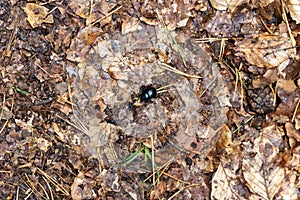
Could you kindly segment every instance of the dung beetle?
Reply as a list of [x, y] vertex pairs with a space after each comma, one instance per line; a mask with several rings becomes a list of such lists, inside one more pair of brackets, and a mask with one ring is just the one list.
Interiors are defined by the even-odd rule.
[[156, 98], [157, 96], [157, 91], [154, 87], [150, 86], [145, 86], [145, 88], [143, 88], [140, 96], [140, 100], [143, 102], [146, 102], [152, 99], [152, 98]]

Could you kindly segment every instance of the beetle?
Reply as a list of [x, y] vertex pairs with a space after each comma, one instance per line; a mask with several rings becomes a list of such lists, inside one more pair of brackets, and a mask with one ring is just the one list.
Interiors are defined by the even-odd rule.
[[146, 86], [145, 85], [145, 88], [143, 88], [140, 96], [140, 100], [143, 102], [146, 102], [152, 99], [152, 98], [156, 98], [157, 96], [157, 90], [155, 88], [150, 85]]

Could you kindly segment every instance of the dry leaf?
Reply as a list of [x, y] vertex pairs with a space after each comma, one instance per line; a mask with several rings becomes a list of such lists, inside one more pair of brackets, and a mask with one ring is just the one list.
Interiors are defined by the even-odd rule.
[[111, 22], [111, 15], [107, 16], [106, 16], [108, 13], [116, 4], [108, 2], [109, 1], [95, 1], [91, 6], [91, 1], [89, 0], [71, 0], [69, 4], [70, 8], [78, 15], [83, 18], [86, 19], [86, 24], [89, 25], [98, 21], [100, 24], [102, 26]]
[[287, 135], [288, 137], [292, 137], [298, 142], [300, 142], [300, 132], [296, 130], [296, 129], [293, 123], [289, 122], [286, 122], [285, 126]]
[[244, 52], [246, 60], [251, 64], [263, 68], [273, 68], [279, 66], [283, 68], [287, 66], [290, 56], [296, 53], [296, 49], [291, 47], [293, 47], [289, 37], [282, 35], [276, 35], [262, 34], [257, 36], [253, 39], [249, 38], [237, 43], [239, 51]]
[[1, 119], [7, 120], [12, 118], [13, 117], [13, 113], [5, 106], [4, 108], [0, 107], [1, 111], [0, 118]]
[[300, 22], [300, 0], [288, 0], [287, 5], [288, 8], [291, 16], [296, 22], [298, 25]]
[[216, 172], [211, 182], [212, 182], [212, 186], [211, 199], [216, 199], [220, 200], [224, 199], [241, 199], [241, 196], [238, 197], [240, 198], [236, 198], [236, 194], [233, 192], [232, 187], [235, 183], [236, 176], [235, 173], [235, 169], [230, 169], [229, 167], [225, 168], [222, 164], [219, 164], [218, 170]]
[[90, 180], [88, 181], [83, 172], [79, 172], [79, 173], [76, 178], [75, 178], [73, 183], [71, 187], [71, 195], [72, 199], [76, 200], [85, 199], [93, 199], [95, 198], [95, 194], [91, 187], [92, 187], [91, 181]]
[[19, 119], [15, 119], [16, 124], [21, 127], [21, 128], [26, 130], [30, 132], [34, 131], [33, 130], [33, 126], [32, 124], [34, 117], [33, 115], [27, 122], [25, 122]]
[[300, 128], [300, 115], [299, 115], [295, 117], [295, 126], [296, 130], [299, 130]]
[[220, 10], [224, 10], [228, 9], [233, 10], [238, 6], [244, 3], [248, 3], [250, 1], [246, 0], [210, 0], [211, 4], [215, 9]]
[[224, 151], [225, 151], [229, 154], [233, 153], [233, 145], [234, 147], [232, 140], [232, 133], [227, 125], [224, 125], [222, 129], [221, 128], [221, 132], [217, 145], [218, 149], [224, 149]]
[[155, 18], [147, 18], [142, 16], [141, 18], [140, 16], [140, 21], [141, 21], [149, 25], [157, 26], [156, 25], [158, 24], [158, 20]]
[[278, 70], [276, 70], [276, 67], [275, 69], [271, 69], [267, 70], [263, 76], [264, 77], [259, 76], [255, 77], [256, 78], [252, 80], [252, 84], [254, 88], [260, 88], [273, 83], [278, 79]]
[[273, 2], [275, 1], [273, 0], [263, 0], [265, 1], [257, 0], [253, 0], [252, 3], [253, 6], [256, 7], [264, 7], [272, 3]]
[[57, 123], [53, 122], [51, 126], [54, 131], [58, 136], [59, 139], [63, 142], [67, 141], [65, 140], [65, 136], [64, 133], [61, 132], [60, 128], [59, 128]]
[[281, 189], [283, 180], [285, 176], [284, 174], [285, 172], [276, 161], [278, 160], [279, 152], [278, 145], [279, 147], [279, 141], [281, 141], [281, 135], [278, 129], [274, 126], [270, 126], [265, 128], [263, 132], [254, 142], [253, 148], [246, 149], [247, 152], [243, 160], [243, 166], [242, 166], [244, 177], [247, 183], [249, 188], [253, 194], [251, 198], [254, 199], [262, 198], [263, 199], [273, 199], [277, 192]]
[[127, 34], [125, 33], [133, 32], [137, 30], [141, 30], [143, 28], [139, 25], [140, 21], [138, 19], [134, 18], [128, 18], [122, 22], [122, 34]]
[[277, 80], [277, 84], [278, 88], [280, 88], [285, 91], [289, 93], [290, 93], [294, 92], [297, 88], [297, 87], [294, 82], [293, 80], [289, 80], [281, 79], [281, 78]]
[[48, 15], [48, 10], [46, 7], [38, 5], [38, 4], [31, 3], [27, 3], [26, 5], [27, 6], [23, 8], [25, 12], [27, 15], [27, 19], [32, 28], [35, 28], [41, 25], [43, 22], [48, 23], [53, 23], [53, 15], [51, 14]]
[[38, 138], [37, 142], [38, 146], [38, 148], [45, 152], [47, 152], [49, 147], [52, 146], [52, 142], [50, 142], [47, 140], [43, 138]]

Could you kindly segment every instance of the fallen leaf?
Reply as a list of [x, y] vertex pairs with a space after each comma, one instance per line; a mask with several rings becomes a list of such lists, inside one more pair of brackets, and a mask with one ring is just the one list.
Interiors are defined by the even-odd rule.
[[288, 3], [286, 3], [289, 10], [291, 16], [296, 22], [298, 25], [300, 22], [300, 1], [298, 0], [289, 0]]
[[47, 152], [49, 147], [50, 147], [52, 146], [52, 142], [50, 142], [47, 140], [43, 138], [38, 138], [37, 142], [38, 146], [38, 149], [39, 147], [42, 151]]
[[277, 87], [280, 88], [286, 92], [290, 93], [294, 92], [297, 88], [297, 87], [294, 82], [293, 80], [278, 79], [277, 83]]
[[282, 183], [285, 177], [285, 170], [278, 164], [276, 162], [279, 156], [279, 145], [278, 141], [281, 141], [281, 137], [280, 129], [277, 129], [275, 125], [271, 125], [263, 130], [259, 137], [255, 139], [253, 147], [246, 148], [246, 154], [243, 160], [243, 166], [242, 166], [244, 177], [246, 181], [249, 188], [253, 194], [251, 195], [250, 199], [255, 199], [259, 198], [266, 199], [273, 199], [276, 194], [282, 187]]
[[210, 0], [211, 4], [215, 9], [220, 10], [224, 10], [228, 9], [233, 10], [238, 6], [244, 3], [248, 3], [250, 1], [248, 0]]
[[53, 23], [53, 15], [51, 14], [48, 15], [48, 10], [46, 7], [38, 5], [38, 4], [31, 3], [27, 3], [26, 5], [27, 6], [23, 8], [25, 12], [27, 15], [27, 19], [32, 28], [35, 28], [39, 26], [43, 23]]
[[246, 60], [251, 64], [258, 67], [270, 69], [279, 66], [283, 68], [288, 65], [288, 63], [290, 56], [296, 53], [296, 49], [291, 47], [293, 47], [289, 37], [285, 35], [279, 35], [261, 34], [253, 38], [247, 38], [240, 42], [237, 42], [238, 50], [244, 52]]
[[133, 18], [128, 18], [123, 21], [122, 24], [122, 34], [126, 34], [130, 32], [133, 32], [137, 30], [141, 30], [143, 28], [139, 25], [140, 21], [138, 19], [131, 17]]

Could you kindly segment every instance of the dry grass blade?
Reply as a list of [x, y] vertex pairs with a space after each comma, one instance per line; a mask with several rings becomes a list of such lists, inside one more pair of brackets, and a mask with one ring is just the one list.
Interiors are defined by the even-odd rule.
[[164, 88], [170, 88], [168, 87], [174, 86], [174, 84], [170, 84], [156, 89], [157, 90], [157, 94], [161, 93], [168, 92], [168, 90]]
[[174, 194], [169, 198], [167, 199], [170, 200], [172, 199], [182, 191], [190, 187], [199, 186], [199, 184], [191, 184], [182, 188]]
[[218, 76], [215, 76], [214, 78], [207, 86], [201, 94], [200, 97], [201, 98], [209, 88], [216, 80]]
[[34, 184], [28, 176], [26, 173], [25, 176], [27, 180], [27, 183], [29, 184], [26, 184], [37, 197], [40, 197], [44, 199], [46, 198], [42, 195], [44, 194], [41, 194], [35, 186]]
[[[6, 97], [4, 93], [3, 95], [3, 99], [2, 108], [0, 116], [0, 119], [2, 119], [5, 105]], [[10, 119], [7, 119], [3, 125], [0, 131], [0, 135], [1, 135], [3, 131], [10, 121]], [[12, 112], [14, 105], [14, 97], [12, 100], [12, 104], [10, 112], [11, 110]]]
[[259, 18], [262, 23], [267, 30], [270, 34], [274, 34], [273, 31], [271, 31], [269, 27], [268, 27], [260, 15]]
[[293, 114], [292, 121], [293, 123], [295, 120], [295, 119], [297, 112], [300, 102], [300, 100], [299, 98]]
[[160, 91], [164, 89], [175, 85], [173, 84], [168, 84], [170, 85], [163, 86], [159, 88], [157, 88], [157, 91]]
[[185, 67], [187, 68], [187, 65], [185, 59], [181, 50], [175, 38], [172, 34], [168, 28], [166, 24], [163, 20], [162, 16], [159, 13], [157, 9], [156, 8], [156, 13], [158, 18], [160, 22], [164, 27], [168, 33], [169, 35], [169, 36], [175, 45], [180, 56]]
[[151, 157], [152, 165], [152, 169], [153, 181], [153, 185], [154, 187], [156, 182], [155, 179], [155, 165], [154, 150], [154, 144], [153, 135], [150, 136], [151, 140], [151, 149], [152, 159]]
[[[166, 171], [169, 166], [174, 160], [173, 158], [171, 159], [169, 159], [164, 165], [157, 169], [157, 173], [158, 172], [162, 169], [163, 170], [159, 173], [157, 181], [158, 179], [159, 181], [159, 179], [163, 173], [165, 171]], [[146, 178], [143, 182], [145, 182], [151, 178], [154, 174], [152, 173], [151, 175]], [[156, 181], [155, 185], [157, 183]]]
[[88, 131], [86, 127], [84, 126], [82, 122], [78, 125], [78, 126], [74, 124], [66, 119], [57, 114], [56, 115], [56, 116], [64, 121], [70, 125], [77, 129], [83, 133], [85, 133], [85, 135]]
[[283, 19], [286, 24], [290, 38], [293, 48], [294, 47], [296, 46], [296, 41], [292, 33], [288, 20], [286, 13], [286, 6], [283, 0], [282, 3], [282, 9], [283, 13], [282, 15]]
[[41, 169], [37, 168], [37, 172], [44, 176], [44, 177], [57, 187], [60, 191], [64, 193], [65, 195], [70, 196], [69, 192], [63, 187], [53, 178], [43, 171]]
[[191, 184], [187, 182], [186, 182], [171, 175], [165, 172], [163, 172], [161, 173], [181, 183], [186, 184]]
[[225, 44], [225, 39], [222, 38], [220, 48], [219, 60], [218, 58], [219, 62], [222, 62], [223, 58], [222, 60], [224, 54], [225, 48], [226, 42]]
[[159, 63], [163, 66], [161, 66], [162, 68], [173, 72], [180, 75], [192, 78], [198, 78], [198, 79], [202, 78], [201, 76], [193, 75], [188, 74], [178, 70], [177, 69], [170, 66], [170, 65], [163, 63]]
[[6, 49], [3, 55], [9, 57], [11, 57], [12, 52], [11, 50], [12, 44], [15, 39], [16, 34], [18, 33], [19, 27], [17, 24], [15, 27], [14, 25], [14, 29], [10, 36], [9, 41], [7, 44]]
[[54, 200], [54, 198], [52, 190], [50, 185], [46, 178], [43, 176], [42, 177], [47, 185], [50, 192], [51, 200]]
[[16, 196], [16, 200], [20, 199], [19, 198], [19, 192], [20, 188], [21, 187], [17, 186]]
[[6, 121], [0, 131], [0, 135], [1, 135], [4, 129], [10, 121], [11, 120], [6, 120]]
[[199, 43], [203, 43], [201, 42], [205, 43], [209, 43], [219, 41], [225, 40], [225, 41], [229, 39], [227, 38], [223, 37], [225, 38], [196, 38], [195, 41]]
[[90, 25], [94, 25], [104, 19], [116, 12], [122, 8], [124, 6], [119, 6], [119, 7], [112, 11], [106, 15], [97, 20]]
[[50, 199], [48, 194], [46, 190], [40, 182], [38, 182], [39, 187], [42, 188], [43, 191], [46, 196], [47, 199]]

